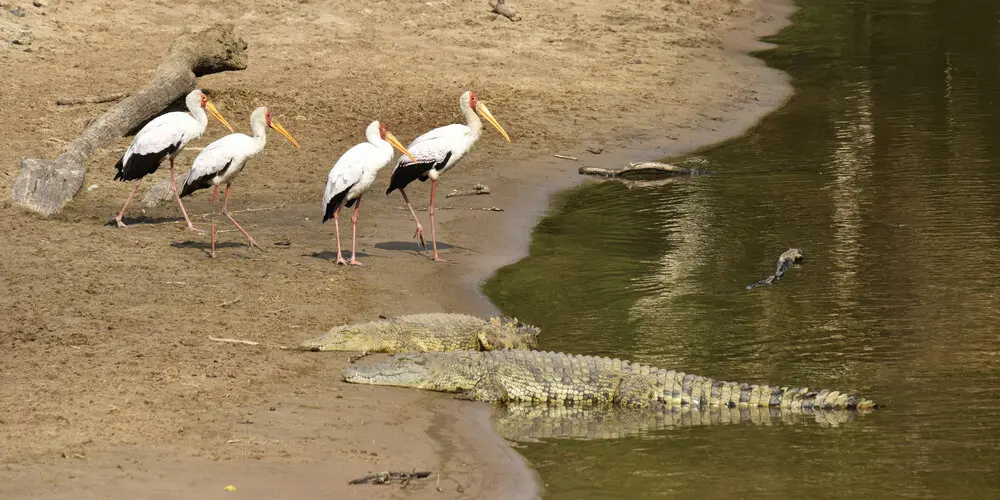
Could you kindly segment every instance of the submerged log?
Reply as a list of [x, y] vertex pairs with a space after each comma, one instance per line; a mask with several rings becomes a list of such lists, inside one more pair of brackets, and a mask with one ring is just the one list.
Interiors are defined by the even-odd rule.
[[709, 173], [703, 170], [656, 162], [644, 162], [642, 163], [629, 163], [626, 167], [619, 169], [608, 169], [596, 167], [581, 167], [578, 172], [585, 175], [595, 175], [625, 179], [649, 178], [677, 177], [682, 176], [705, 175]]
[[246, 42], [234, 34], [232, 25], [217, 25], [198, 32], [183, 32], [172, 44], [168, 52], [154, 72], [148, 85], [131, 96], [119, 102], [97, 119], [54, 160], [26, 158], [21, 161], [21, 169], [12, 186], [11, 195], [15, 202], [45, 216], [58, 213], [79, 191], [83, 183], [87, 159], [99, 149], [105, 147], [161, 112], [177, 99], [194, 89], [199, 76], [226, 71], [245, 69], [247, 65]]

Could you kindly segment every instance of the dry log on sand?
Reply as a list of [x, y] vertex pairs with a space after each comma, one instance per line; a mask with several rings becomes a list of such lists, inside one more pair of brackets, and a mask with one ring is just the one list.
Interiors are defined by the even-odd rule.
[[22, 160], [20, 172], [13, 185], [11, 195], [16, 203], [46, 216], [59, 212], [81, 188], [86, 170], [86, 161], [94, 152], [134, 130], [195, 88], [197, 77], [218, 72], [245, 69], [247, 65], [246, 42], [234, 34], [232, 25], [217, 25], [198, 32], [183, 32], [172, 44], [168, 52], [154, 72], [150, 83], [130, 97], [119, 102], [97, 119], [54, 160], [26, 158]]
[[608, 169], [596, 167], [581, 167], [578, 172], [585, 175], [596, 175], [624, 179], [672, 177], [702, 175], [708, 174], [708, 172], [697, 169], [656, 162], [644, 162], [642, 163], [629, 163], [626, 167], [619, 169]]

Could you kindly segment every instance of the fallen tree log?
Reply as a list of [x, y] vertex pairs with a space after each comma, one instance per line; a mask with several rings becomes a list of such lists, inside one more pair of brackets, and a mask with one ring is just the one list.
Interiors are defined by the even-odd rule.
[[707, 175], [708, 172], [698, 169], [656, 162], [645, 162], [641, 163], [629, 163], [626, 167], [619, 169], [608, 169], [596, 167], [581, 167], [578, 172], [585, 175], [596, 175], [624, 179], [657, 178], [686, 176], [703, 175]]
[[54, 160], [26, 158], [21, 161], [21, 169], [13, 184], [11, 194], [13, 200], [20, 205], [46, 216], [57, 213], [72, 199], [82, 186], [86, 170], [86, 161], [95, 152], [130, 132], [161, 112], [177, 99], [194, 89], [199, 76], [226, 71], [245, 69], [247, 65], [246, 42], [234, 34], [232, 25], [217, 25], [198, 32], [185, 31], [172, 43], [167, 53], [154, 72], [148, 85], [131, 96], [119, 102], [97, 119]]

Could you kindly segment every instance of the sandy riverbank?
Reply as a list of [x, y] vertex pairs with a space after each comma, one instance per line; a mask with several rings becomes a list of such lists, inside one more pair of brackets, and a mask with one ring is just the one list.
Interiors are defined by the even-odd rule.
[[[169, 203], [143, 213], [135, 205], [129, 231], [106, 226], [130, 188], [110, 181], [113, 164], [129, 140], [91, 160], [86, 185], [98, 184], [53, 220], [41, 220], [3, 201], [0, 234], [3, 318], [0, 322], [0, 494], [6, 498], [164, 498], [222, 495], [228, 483], [247, 497], [446, 497], [532, 496], [530, 470], [484, 426], [482, 409], [438, 395], [400, 389], [349, 386], [337, 380], [347, 356], [280, 350], [335, 324], [389, 314], [437, 310], [489, 312], [477, 285], [497, 267], [524, 255], [531, 226], [547, 206], [547, 194], [577, 182], [576, 163], [551, 158], [553, 152], [578, 156], [589, 165], [612, 166], [704, 145], [741, 132], [788, 96], [785, 77], [742, 54], [757, 36], [778, 30], [788, 9], [782, 2], [739, 0], [669, 0], [652, 8], [647, 2], [576, 1], [555, 10], [536, 4], [517, 5], [524, 19], [518, 24], [488, 14], [485, 2], [234, 2], [104, 3], [61, 0], [40, 9], [27, 4], [24, 18], [0, 13], [2, 33], [31, 31], [32, 53], [16, 45], [0, 45], [0, 60], [9, 74], [0, 102], [9, 124], [0, 152], [0, 192], [7, 193], [21, 156], [50, 157], [105, 105], [56, 107], [55, 98], [133, 89], [143, 82], [178, 30], [188, 22], [232, 21], [251, 47], [247, 71], [205, 77], [201, 84], [232, 123], [244, 131], [251, 108], [266, 103], [305, 146], [299, 152], [275, 138], [234, 187], [233, 210], [276, 208], [235, 214], [269, 251], [249, 251], [235, 232], [221, 233], [220, 259], [206, 258], [207, 238], [183, 232]], [[457, 97], [465, 88], [475, 88], [515, 141], [509, 145], [488, 129], [474, 152], [440, 184], [443, 192], [484, 182], [494, 194], [446, 199], [437, 221], [447, 264], [435, 264], [414, 250], [411, 224], [399, 197], [373, 192], [365, 198], [359, 225], [359, 249], [368, 268], [343, 269], [332, 265], [332, 226], [319, 224], [319, 202], [327, 171], [336, 157], [363, 137], [363, 127], [374, 118], [385, 120], [404, 143], [429, 128], [458, 120]], [[345, 481], [374, 470], [439, 470], [439, 477], [407, 487], [348, 487]], [[258, 347], [215, 344], [208, 334], [259, 341]], [[208, 212], [208, 197], [195, 195], [188, 207], [195, 214]], [[410, 195], [425, 207], [428, 185], [411, 188]], [[214, 124], [198, 147], [223, 134]], [[601, 156], [583, 151], [590, 144], [606, 145]], [[502, 207], [504, 212], [479, 211], [484, 206]]]

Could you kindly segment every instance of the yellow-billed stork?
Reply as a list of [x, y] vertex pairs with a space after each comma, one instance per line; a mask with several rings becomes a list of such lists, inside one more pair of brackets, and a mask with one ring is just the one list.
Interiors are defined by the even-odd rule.
[[424, 182], [429, 178], [432, 182], [430, 196], [429, 213], [432, 229], [433, 259], [440, 262], [437, 251], [434, 218], [434, 197], [436, 182], [440, 174], [451, 168], [464, 155], [472, 148], [481, 133], [482, 125], [481, 116], [489, 122], [510, 143], [510, 138], [493, 116], [483, 102], [479, 101], [474, 91], [466, 91], [460, 97], [460, 109], [466, 118], [467, 124], [452, 124], [434, 129], [420, 136], [406, 147], [416, 159], [401, 157], [392, 173], [387, 195], [398, 188], [416, 224], [416, 232], [414, 236], [419, 236], [421, 244], [425, 249], [422, 227], [409, 201], [404, 189], [412, 181], [418, 179]]
[[134, 186], [123, 207], [115, 219], [119, 227], [125, 228], [122, 218], [143, 177], [156, 171], [164, 158], [170, 159], [171, 184], [175, 197], [190, 230], [197, 230], [192, 224], [178, 195], [174, 177], [174, 159], [190, 141], [200, 137], [207, 128], [208, 120], [206, 110], [231, 132], [233, 128], [201, 90], [195, 89], [186, 96], [185, 103], [189, 112], [172, 112], [161, 115], [147, 123], [135, 136], [133, 142], [116, 165], [117, 173], [113, 179], [124, 181], [135, 180]]
[[222, 212], [248, 240], [250, 246], [260, 248], [257, 243], [228, 212], [228, 202], [231, 184], [249, 159], [265, 148], [267, 127], [273, 129], [290, 141], [296, 148], [300, 148], [299, 144], [285, 128], [272, 118], [266, 107], [258, 107], [251, 115], [250, 120], [253, 137], [240, 133], [230, 134], [211, 143], [198, 154], [184, 182], [180, 197], [188, 196], [196, 191], [214, 186], [212, 201], [211, 236], [211, 256], [215, 259], [215, 208], [220, 184], [226, 184], [225, 199]]
[[[394, 147], [413, 160], [413, 156], [389, 131], [386, 124], [378, 121], [372, 121], [366, 129], [367, 141], [354, 146], [341, 156], [330, 170], [323, 198], [324, 215], [323, 222], [334, 218], [337, 244], [337, 264], [364, 265], [356, 259], [356, 226], [361, 196], [374, 184], [378, 172], [392, 161], [394, 154]], [[342, 258], [338, 216], [340, 208], [346, 205], [349, 209], [353, 204], [354, 210], [352, 217], [352, 257], [349, 263]]]

